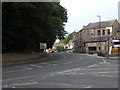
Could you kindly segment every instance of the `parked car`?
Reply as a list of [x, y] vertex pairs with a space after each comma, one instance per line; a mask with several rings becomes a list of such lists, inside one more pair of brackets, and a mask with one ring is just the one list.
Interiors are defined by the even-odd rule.
[[51, 53], [56, 53], [58, 51], [51, 51]]

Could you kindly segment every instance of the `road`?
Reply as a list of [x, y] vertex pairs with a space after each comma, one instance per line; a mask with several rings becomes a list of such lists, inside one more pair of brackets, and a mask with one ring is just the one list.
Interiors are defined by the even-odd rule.
[[53, 53], [53, 57], [50, 59], [44, 62], [24, 64], [20, 65], [8, 66], [2, 68], [2, 73], [3, 75], [2, 80], [2, 87], [5, 88], [117, 88], [118, 86], [118, 61], [116, 60], [110, 60], [103, 57], [95, 56], [97, 55], [92, 55], [76, 53], [71, 53], [61, 52], [59, 53]]

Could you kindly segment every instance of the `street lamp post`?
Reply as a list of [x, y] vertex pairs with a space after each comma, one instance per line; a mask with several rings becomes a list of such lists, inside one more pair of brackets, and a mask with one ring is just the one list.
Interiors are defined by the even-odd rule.
[[99, 17], [99, 24], [100, 36], [100, 53], [99, 53], [101, 56], [101, 16], [99, 15], [96, 16]]

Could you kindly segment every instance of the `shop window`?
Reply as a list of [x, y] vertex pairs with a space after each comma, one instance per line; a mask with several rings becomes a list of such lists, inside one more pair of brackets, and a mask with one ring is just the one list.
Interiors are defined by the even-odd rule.
[[89, 51], [96, 51], [97, 50], [96, 47], [89, 47]]

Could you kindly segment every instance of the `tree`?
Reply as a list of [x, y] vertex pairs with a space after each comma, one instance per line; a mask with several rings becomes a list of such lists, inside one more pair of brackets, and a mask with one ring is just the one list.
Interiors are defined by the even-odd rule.
[[72, 34], [69, 34], [66, 38], [61, 40], [60, 43], [62, 43], [66, 44], [70, 42], [73, 38]]
[[3, 37], [3, 45], [2, 51], [5, 52], [26, 52], [39, 51], [39, 44], [40, 42], [45, 43], [47, 43], [47, 48], [51, 48], [57, 38], [61, 39], [65, 37], [66, 32], [64, 29], [64, 25], [63, 23], [67, 22], [67, 13], [66, 9], [61, 6], [60, 3], [56, 2], [39, 2], [41, 3], [35, 2], [13, 2], [5, 2], [2, 4], [3, 14], [2, 12], [3, 22], [3, 29], [2, 33]]
[[64, 47], [62, 46], [58, 46], [57, 45], [56, 50], [61, 51], [65, 51]]

